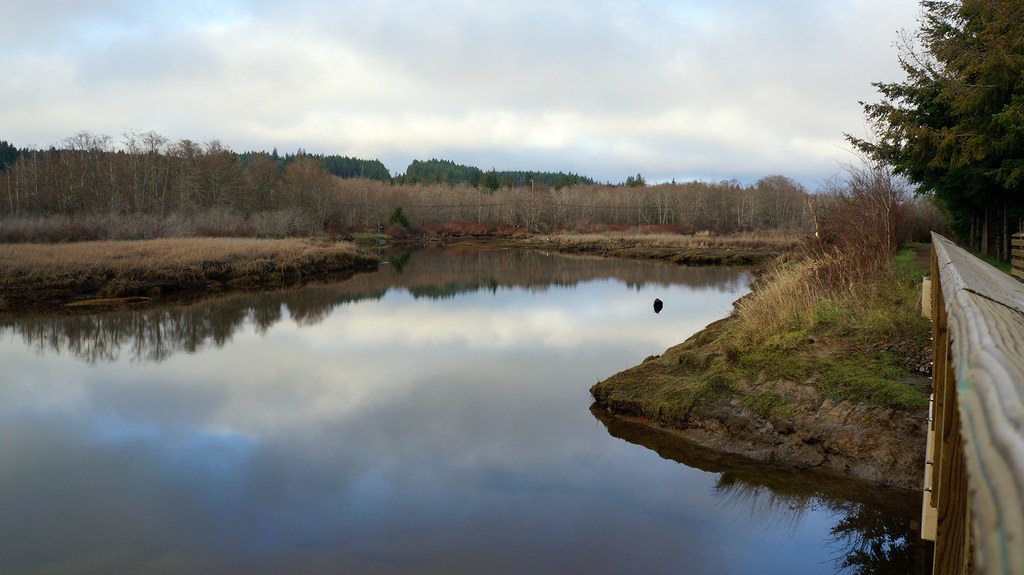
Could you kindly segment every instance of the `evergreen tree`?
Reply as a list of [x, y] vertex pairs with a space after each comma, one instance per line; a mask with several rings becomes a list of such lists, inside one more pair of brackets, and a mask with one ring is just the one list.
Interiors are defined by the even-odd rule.
[[876, 133], [872, 142], [847, 135], [848, 140], [874, 160], [892, 165], [897, 173], [920, 185], [919, 191], [933, 195], [950, 213], [954, 229], [984, 252], [989, 253], [989, 239], [997, 229], [1003, 241], [996, 245], [996, 252], [1007, 260], [1011, 219], [1019, 223], [1024, 214], [1024, 3], [996, 0], [924, 0], [917, 46], [906, 46], [899, 62], [908, 76], [903, 82], [874, 83], [883, 101], [862, 106]]
[[485, 177], [483, 181], [484, 187], [493, 192], [498, 190], [500, 186], [500, 182], [496, 170], [492, 168]]
[[0, 171], [2, 171], [13, 165], [17, 160], [20, 155], [19, 150], [14, 146], [6, 141], [0, 141]]

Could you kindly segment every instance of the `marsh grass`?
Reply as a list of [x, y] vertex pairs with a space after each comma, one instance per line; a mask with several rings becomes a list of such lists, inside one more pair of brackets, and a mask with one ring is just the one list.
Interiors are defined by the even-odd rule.
[[360, 252], [352, 243], [337, 243], [298, 238], [271, 240], [240, 238], [180, 238], [151, 240], [86, 242], [58, 244], [0, 244], [0, 288], [17, 291], [29, 299], [33, 291], [47, 297], [57, 292], [73, 295], [91, 294], [110, 297], [137, 295], [147, 290], [204, 288], [215, 282], [242, 285], [276, 284], [303, 279], [315, 275], [346, 270], [361, 266], [375, 265], [376, 259]]
[[797, 246], [800, 241], [795, 235], [781, 232], [749, 233], [741, 233], [725, 235], [696, 235], [661, 233], [645, 233], [641, 231], [539, 235], [534, 238], [538, 241], [549, 241], [567, 248], [584, 248], [596, 245], [612, 248], [642, 247], [690, 249], [695, 250], [721, 249], [787, 251]]
[[834, 273], [844, 265], [842, 255], [836, 254], [776, 262], [762, 279], [761, 287], [737, 304], [734, 323], [721, 335], [723, 348], [731, 346], [743, 350], [736, 362], [735, 375], [753, 380], [782, 379], [793, 381], [813, 380], [816, 387], [828, 398], [870, 403], [901, 409], [916, 409], [926, 406], [926, 398], [921, 391], [903, 379], [911, 373], [915, 361], [928, 346], [929, 323], [919, 312], [921, 268], [915, 264], [913, 251], [904, 250], [868, 277], [855, 282]]
[[617, 375], [591, 389], [596, 399], [616, 411], [655, 418], [664, 425], [685, 424], [693, 408], [736, 400], [754, 415], [766, 419], [786, 417], [800, 409], [778, 382], [811, 386], [822, 396], [837, 402], [848, 401], [901, 410], [919, 410], [927, 406], [927, 397], [911, 374], [927, 358], [929, 323], [919, 312], [921, 269], [912, 265], [912, 255], [903, 254], [869, 274], [857, 269], [858, 279], [847, 274], [843, 255], [833, 254], [791, 255], [775, 260], [757, 281], [754, 290], [735, 305], [733, 316], [712, 326], [654, 360]]

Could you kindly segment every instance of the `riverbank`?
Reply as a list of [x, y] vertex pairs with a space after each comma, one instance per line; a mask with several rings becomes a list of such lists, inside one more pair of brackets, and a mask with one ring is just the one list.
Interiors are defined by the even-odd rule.
[[176, 295], [240, 288], [271, 287], [294, 284], [313, 278], [347, 274], [362, 269], [376, 269], [378, 259], [350, 243], [297, 238], [268, 240], [242, 238], [171, 238], [139, 241], [114, 241], [44, 244], [0, 244], [0, 309], [16, 309], [62, 306], [109, 306], [147, 303]]
[[421, 235], [397, 238], [386, 234], [358, 234], [340, 239], [169, 238], [152, 240], [77, 242], [49, 244], [0, 244], [0, 310], [26, 310], [44, 308], [144, 305], [177, 297], [195, 298], [212, 291], [289, 286], [315, 279], [329, 279], [376, 268], [379, 258], [367, 248], [434, 245], [467, 248], [519, 248], [640, 259], [657, 259], [687, 265], [751, 265], [768, 260], [798, 244], [796, 237], [780, 234], [741, 234], [726, 236], [610, 232], [602, 234], [573, 234], [486, 236]]
[[884, 486], [909, 490], [920, 489], [923, 466], [929, 367], [928, 321], [919, 315], [919, 279], [922, 271], [913, 263], [916, 254], [908, 250], [893, 267], [843, 289], [822, 293], [807, 290], [826, 272], [830, 262], [808, 258], [776, 263], [758, 282], [753, 293], [736, 303], [733, 315], [713, 324], [684, 342], [596, 384], [591, 390], [597, 405], [613, 414], [683, 437], [702, 446], [771, 463], [836, 471]]
[[466, 247], [470, 246], [491, 247], [521, 247], [570, 254], [595, 255], [606, 257], [661, 260], [680, 265], [706, 266], [711, 265], [758, 265], [797, 247], [801, 241], [796, 236], [779, 233], [749, 233], [725, 235], [699, 234], [693, 235], [632, 232], [605, 232], [599, 233], [522, 234], [517, 236], [491, 237], [469, 236], [437, 236], [414, 238], [414, 242]]

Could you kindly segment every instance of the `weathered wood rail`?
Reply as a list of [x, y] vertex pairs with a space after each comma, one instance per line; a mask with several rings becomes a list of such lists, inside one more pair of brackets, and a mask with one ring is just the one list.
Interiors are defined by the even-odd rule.
[[931, 273], [933, 337], [933, 371], [931, 413], [925, 477], [922, 536], [935, 538], [934, 574], [978, 573], [1007, 575], [1024, 573], [1024, 285], [969, 254], [938, 234], [933, 234]]

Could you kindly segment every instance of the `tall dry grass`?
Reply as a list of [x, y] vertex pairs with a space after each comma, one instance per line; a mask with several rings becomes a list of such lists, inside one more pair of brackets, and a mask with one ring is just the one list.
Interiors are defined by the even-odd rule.
[[898, 348], [920, 339], [922, 332], [918, 307], [920, 295], [919, 277], [898, 268], [891, 259], [881, 262], [871, 271], [857, 266], [859, 259], [844, 252], [835, 250], [774, 260], [759, 279], [752, 292], [735, 305], [735, 333], [741, 345], [761, 345], [768, 339], [814, 333], [821, 336], [854, 338], [861, 349]]
[[55, 243], [108, 240], [140, 240], [161, 238], [226, 237], [279, 238], [313, 236], [321, 232], [308, 216], [296, 209], [284, 209], [254, 213], [247, 216], [224, 208], [214, 208], [193, 213], [145, 214], [57, 214], [45, 216], [0, 218], [0, 243]]
[[780, 258], [770, 263], [759, 279], [755, 290], [735, 304], [736, 330], [742, 341], [749, 344], [762, 341], [771, 335], [793, 330], [808, 329], [813, 323], [815, 312], [822, 301], [836, 296], [839, 291], [832, 275], [834, 270], [843, 267], [842, 257], [836, 253], [825, 253], [813, 258], [804, 256], [793, 258]]

